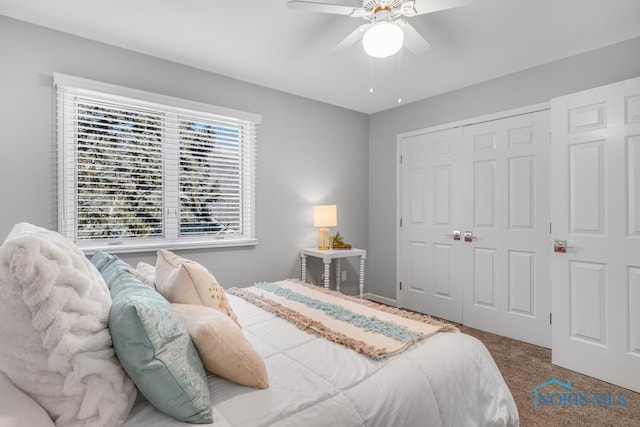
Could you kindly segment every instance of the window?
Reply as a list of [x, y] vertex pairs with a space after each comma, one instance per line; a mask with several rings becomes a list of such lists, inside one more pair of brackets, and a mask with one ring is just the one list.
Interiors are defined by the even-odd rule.
[[257, 115], [77, 78], [55, 73], [54, 80], [57, 88], [59, 205], [59, 231], [89, 251], [107, 249], [113, 252], [137, 251], [156, 248], [203, 247], [255, 244], [255, 161], [256, 127], [262, 118]]

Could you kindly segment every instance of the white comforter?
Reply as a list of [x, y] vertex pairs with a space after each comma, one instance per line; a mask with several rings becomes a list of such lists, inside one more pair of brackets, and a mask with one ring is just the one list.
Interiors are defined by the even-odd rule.
[[[512, 396], [487, 349], [475, 338], [459, 333], [438, 333], [398, 355], [382, 361], [375, 361], [344, 347], [301, 331], [289, 323], [230, 294], [228, 298], [243, 327], [244, 332], [256, 350], [264, 359], [269, 373], [270, 389], [256, 390], [236, 385], [216, 377], [210, 377], [209, 382], [214, 408], [214, 426], [254, 427], [263, 426], [379, 426], [383, 427], [444, 426], [518, 426], [518, 413]], [[157, 411], [140, 396], [124, 426], [173, 426], [184, 425]]]

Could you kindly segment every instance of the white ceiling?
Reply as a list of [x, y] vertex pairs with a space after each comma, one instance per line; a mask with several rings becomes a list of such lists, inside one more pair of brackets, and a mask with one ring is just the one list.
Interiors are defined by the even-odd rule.
[[[404, 104], [535, 66], [640, 36], [640, 0], [478, 0], [471, 5], [406, 19], [432, 44], [427, 53], [417, 56], [404, 49], [397, 55], [384, 59], [369, 60], [359, 43], [338, 54], [328, 54], [329, 50], [365, 21], [361, 18], [289, 10], [285, 0], [84, 0], [0, 0], [0, 14], [25, 21], [257, 84], [366, 113], [372, 113], [395, 107], [400, 95]], [[337, 4], [357, 5], [357, 0], [323, 0]]]

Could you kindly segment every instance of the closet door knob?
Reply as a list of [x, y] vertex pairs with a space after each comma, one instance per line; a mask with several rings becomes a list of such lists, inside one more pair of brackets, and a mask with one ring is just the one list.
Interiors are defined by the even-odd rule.
[[460, 240], [461, 232], [460, 230], [455, 230], [451, 233], [453, 234], [445, 234], [446, 237], [450, 237], [454, 239], [452, 240]]

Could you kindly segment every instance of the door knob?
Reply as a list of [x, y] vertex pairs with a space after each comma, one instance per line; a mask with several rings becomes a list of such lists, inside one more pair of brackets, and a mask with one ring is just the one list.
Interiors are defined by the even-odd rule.
[[554, 252], [559, 253], [566, 253], [566, 249], [574, 249], [574, 247], [572, 246], [567, 246], [567, 241], [565, 240], [554, 240]]
[[455, 240], [460, 240], [461, 232], [460, 230], [453, 230], [452, 234], [445, 234], [446, 237], [452, 237], [454, 241]]
[[465, 231], [464, 234], [464, 241], [467, 242], [472, 242], [474, 238], [473, 233], [472, 231]]

